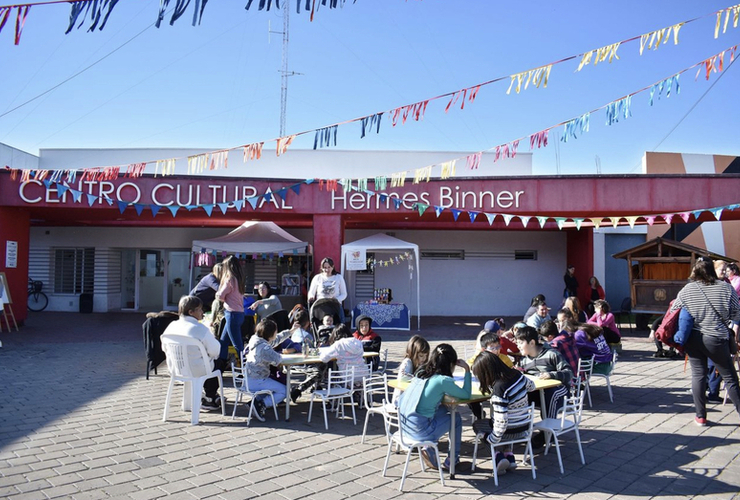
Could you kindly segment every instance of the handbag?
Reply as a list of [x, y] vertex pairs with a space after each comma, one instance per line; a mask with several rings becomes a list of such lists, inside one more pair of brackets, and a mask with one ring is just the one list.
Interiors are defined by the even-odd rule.
[[712, 303], [708, 299], [705, 293], [702, 289], [700, 285], [697, 284], [698, 289], [702, 294], [707, 302], [715, 313], [728, 332], [728, 343], [730, 354], [735, 355], [738, 351], [738, 347], [735, 334], [731, 328], [727, 324], [727, 320], [724, 320]]

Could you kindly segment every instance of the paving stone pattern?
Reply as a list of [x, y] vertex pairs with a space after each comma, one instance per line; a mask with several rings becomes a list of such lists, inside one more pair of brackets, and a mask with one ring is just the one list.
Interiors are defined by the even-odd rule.
[[[595, 499], [618, 498], [740, 498], [740, 419], [730, 405], [710, 405], [709, 419], [714, 425], [702, 429], [694, 425], [688, 374], [681, 359], [654, 359], [644, 331], [627, 335], [613, 381], [615, 402], [610, 404], [603, 380], [593, 383], [593, 408], [586, 408], [581, 430], [587, 464], [582, 466], [572, 436], [567, 436], [562, 447], [565, 475], [560, 475], [556, 454], [536, 453], [537, 479], [524, 467], [500, 477], [500, 487], [493, 486], [488, 450], [483, 449], [474, 474], [464, 464], [456, 478], [441, 485], [434, 471], [421, 472], [418, 459], [412, 461], [404, 493], [397, 491], [405, 456], [392, 454], [387, 478], [380, 475], [386, 451], [380, 416], [371, 417], [366, 445], [359, 444], [365, 413], [359, 410], [357, 425], [331, 417], [328, 432], [324, 429], [320, 406], [315, 408], [312, 422], [307, 424], [308, 396], [304, 395], [291, 409], [291, 422], [275, 421], [270, 412], [265, 423], [246, 424], [246, 407], [239, 406], [236, 420], [230, 418], [234, 393], [226, 376], [227, 418], [216, 412], [201, 412], [199, 426], [190, 426], [190, 415], [179, 408], [182, 392], [177, 390], [168, 422], [161, 421], [168, 380], [166, 364], [147, 381], [141, 327], [143, 314], [80, 314], [47, 312], [32, 315], [20, 332], [0, 333], [4, 348], [0, 349], [0, 498], [17, 499], [75, 498], [180, 499], [243, 499], [261, 497], [278, 499], [409, 498], [549, 498]], [[470, 345], [485, 318], [422, 318], [422, 334], [432, 343], [449, 342], [462, 353]], [[390, 370], [402, 359], [406, 340], [414, 333], [390, 331], [381, 334], [390, 353]], [[471, 413], [464, 407], [463, 461], [469, 463], [472, 452]], [[446, 453], [446, 437], [439, 446]]]

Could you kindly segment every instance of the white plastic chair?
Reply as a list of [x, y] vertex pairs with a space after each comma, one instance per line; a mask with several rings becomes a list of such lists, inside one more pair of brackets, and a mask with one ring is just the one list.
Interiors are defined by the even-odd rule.
[[579, 429], [582, 416], [584, 397], [582, 393], [565, 399], [564, 405], [559, 411], [559, 418], [548, 418], [534, 424], [534, 429], [538, 429], [544, 432], [545, 436], [546, 448], [544, 454], [547, 455], [553, 440], [557, 455], [561, 474], [565, 474], [560, 449], [559, 436], [569, 432], [575, 433], [582, 464], [586, 464], [582, 446]]
[[[361, 439], [361, 444], [364, 444], [365, 438], [370, 416], [377, 414], [383, 417], [385, 431], [387, 440], [390, 442], [389, 431], [386, 425], [385, 412], [397, 413], [396, 407], [389, 402], [389, 397], [387, 375], [385, 374], [380, 375], [375, 374], [363, 379], [363, 403], [366, 409], [366, 416]], [[379, 403], [376, 399], [376, 397], [383, 398]]]
[[408, 470], [411, 454], [414, 450], [418, 451], [421, 464], [421, 471], [425, 472], [425, 465], [421, 455], [421, 450], [425, 447], [434, 449], [437, 459], [437, 467], [442, 486], [445, 485], [441, 464], [441, 460], [437, 442], [429, 441], [417, 441], [409, 438], [404, 435], [399, 423], [399, 413], [385, 413], [386, 424], [386, 429], [397, 428], [396, 432], [392, 433], [389, 440], [386, 457], [382, 473], [385, 478], [391, 454], [394, 444], [401, 450], [406, 452], [406, 459], [399, 487], [399, 491], [403, 491], [403, 487]]
[[[508, 428], [516, 428], [527, 427], [526, 431], [522, 431], [519, 437], [501, 441], [490, 447], [494, 481], [495, 485], [498, 486], [498, 476], [495, 447], [499, 447], [521, 443], [526, 444], [525, 452], [522, 459], [523, 463], [527, 462], [528, 455], [532, 473], [533, 479], [536, 479], [536, 472], [532, 447], [531, 440], [533, 432], [533, 427], [535, 412], [535, 405], [533, 403], [528, 406], [515, 409], [508, 410]], [[477, 455], [478, 445], [484, 434], [478, 434], [475, 439], [471, 470], [474, 472]]]
[[614, 351], [612, 357], [612, 361], [609, 368], [608, 372], [606, 374], [598, 373], [592, 373], [591, 378], [596, 377], [603, 378], [605, 379], [610, 399], [612, 403], [614, 402], [612, 388], [610, 382], [610, 378], [611, 374], [613, 374], [615, 366], [617, 361], [618, 355], [616, 351]]
[[579, 358], [578, 368], [575, 381], [576, 385], [577, 394], [580, 394], [581, 390], [581, 383], [585, 388], [585, 390], [588, 397], [589, 407], [592, 407], [592, 403], [590, 391], [590, 379], [592, 375], [593, 367], [593, 358]]
[[260, 395], [269, 396], [272, 401], [272, 406], [274, 413], [276, 422], [278, 419], [277, 409], [272, 391], [267, 389], [253, 391], [249, 389], [248, 370], [246, 363], [242, 361], [242, 367], [237, 367], [232, 362], [232, 371], [235, 389], [237, 390], [237, 395], [234, 404], [232, 416], [232, 421], [235, 417], [237, 407], [243, 395], [251, 398], [248, 404], [249, 408], [247, 419], [247, 425], [249, 425], [254, 414], [254, 401], [256, 396]]
[[380, 351], [379, 356], [379, 361], [378, 370], [375, 372], [378, 374], [384, 374], [387, 372], [388, 356], [388, 350], [387, 348]]
[[167, 420], [172, 392], [176, 380], [184, 383], [184, 390], [182, 408], [185, 411], [191, 410], [191, 425], [197, 425], [199, 421], [199, 415], [201, 404], [201, 394], [205, 380], [216, 377], [219, 381], [222, 415], [225, 416], [225, 408], [223, 392], [223, 381], [220, 369], [211, 371], [211, 361], [206, 352], [204, 345], [195, 338], [181, 335], [170, 335], [161, 337], [162, 347], [166, 355], [168, 369], [170, 374], [170, 381], [167, 392], [163, 416], [163, 421]]
[[326, 430], [328, 430], [327, 403], [331, 402], [332, 405], [336, 405], [336, 413], [337, 417], [341, 414], [344, 419], [344, 400], [348, 398], [352, 408], [353, 422], [356, 426], [356, 417], [354, 401], [353, 402], [354, 389], [355, 367], [352, 366], [344, 370], [339, 370], [335, 371], [330, 369], [328, 373], [327, 389], [314, 391], [311, 396], [308, 417], [308, 421], [310, 424], [314, 399], [318, 397], [322, 401], [324, 421]]

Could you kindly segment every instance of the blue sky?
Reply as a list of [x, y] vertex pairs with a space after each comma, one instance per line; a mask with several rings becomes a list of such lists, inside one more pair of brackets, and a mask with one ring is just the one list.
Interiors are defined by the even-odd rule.
[[[0, 142], [37, 154], [39, 148], [132, 148], [161, 147], [226, 148], [279, 136], [281, 37], [267, 32], [282, 30], [281, 12], [244, 11], [245, 1], [209, 1], [200, 27], [190, 26], [192, 8], [173, 26], [145, 29], [155, 20], [159, 2], [123, 0], [116, 6], [104, 30], [87, 34], [85, 27], [64, 36], [70, 9], [65, 5], [32, 7], [19, 46], [13, 46], [11, 21], [0, 35], [0, 62], [3, 68], [0, 114], [61, 82], [143, 31], [141, 35], [89, 70], [28, 105], [0, 118]], [[529, 69], [731, 6], [728, 0], [682, 1], [655, 0], [528, 2], [413, 0], [358, 0], [334, 11], [322, 7], [312, 24], [307, 14], [291, 12], [290, 69], [303, 74], [290, 79], [287, 132], [294, 133], [389, 109]], [[380, 134], [360, 139], [360, 124], [351, 124], [338, 129], [337, 149], [481, 151], [575, 117], [656, 82], [740, 42], [740, 26], [714, 39], [714, 16], [683, 26], [677, 46], [671, 42], [639, 56], [639, 40], [619, 47], [619, 61], [588, 66], [576, 74], [577, 60], [553, 66], [548, 88], [531, 88], [507, 96], [508, 80], [481, 88], [476, 101], [444, 113], [445, 101], [431, 102], [422, 121], [392, 127], [384, 120]], [[534, 173], [556, 174], [558, 153], [561, 173], [594, 173], [598, 155], [603, 173], [637, 173], [645, 150], [740, 155], [740, 117], [737, 90], [740, 86], [740, 63], [732, 66], [697, 105], [719, 75], [694, 80], [696, 69], [680, 76], [681, 93], [648, 105], [648, 92], [632, 98], [632, 117], [607, 127], [603, 110], [592, 114], [590, 132], [573, 140], [535, 151], [533, 159]], [[312, 134], [298, 138], [293, 148], [312, 148]]]

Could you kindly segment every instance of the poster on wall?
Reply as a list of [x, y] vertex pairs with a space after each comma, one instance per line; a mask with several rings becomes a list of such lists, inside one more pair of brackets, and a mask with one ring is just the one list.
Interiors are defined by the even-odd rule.
[[6, 241], [6, 268], [16, 268], [17, 266], [18, 245], [17, 241]]
[[366, 249], [362, 248], [363, 249], [359, 249], [351, 251], [347, 257], [346, 266], [346, 270], [359, 271], [363, 271], [367, 269], [366, 253]]

